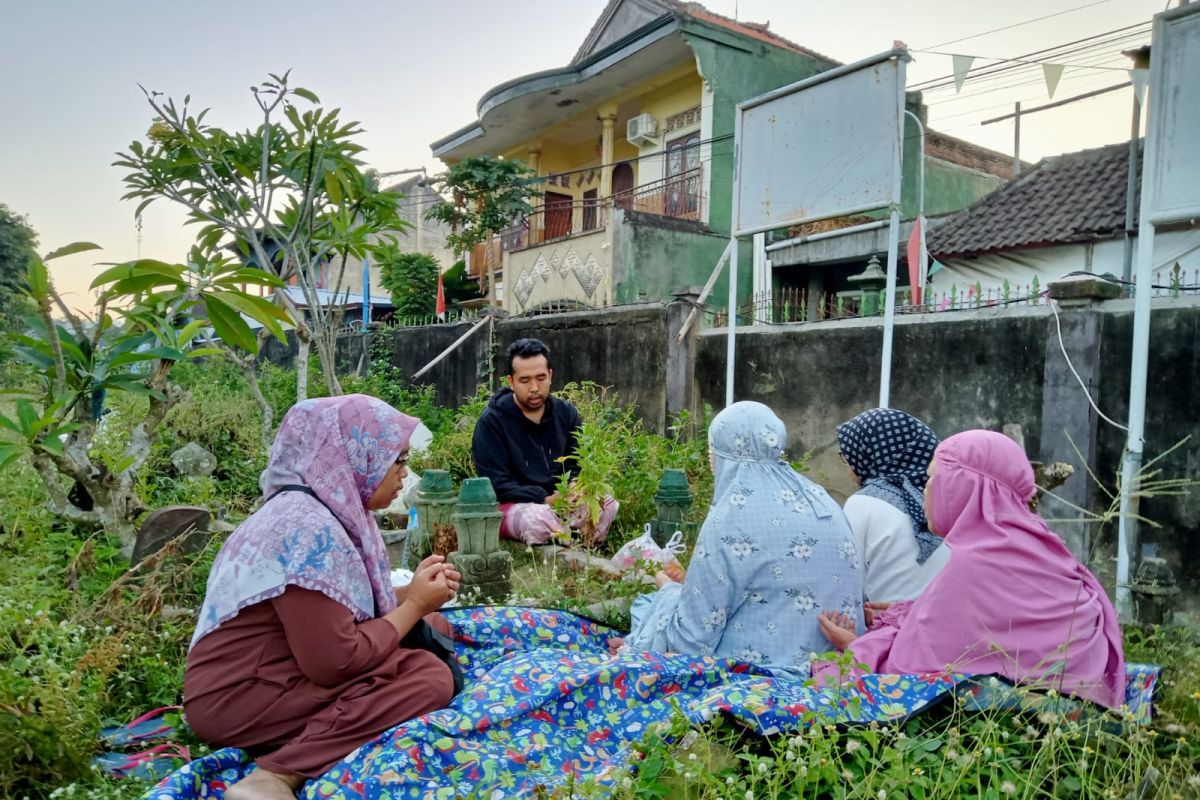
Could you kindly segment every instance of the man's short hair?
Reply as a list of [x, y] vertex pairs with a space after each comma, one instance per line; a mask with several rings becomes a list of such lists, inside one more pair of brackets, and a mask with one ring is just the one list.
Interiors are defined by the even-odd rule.
[[542, 341], [532, 338], [523, 338], [515, 341], [509, 346], [506, 354], [508, 365], [508, 375], [514, 375], [514, 358], [532, 358], [540, 355], [546, 357], [547, 368], [550, 368], [550, 350]]

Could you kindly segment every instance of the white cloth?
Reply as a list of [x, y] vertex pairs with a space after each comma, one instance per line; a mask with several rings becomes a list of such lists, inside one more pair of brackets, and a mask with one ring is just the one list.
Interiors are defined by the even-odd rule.
[[917, 562], [918, 546], [910, 516], [886, 501], [862, 494], [854, 494], [845, 502], [844, 511], [852, 529], [853, 539], [858, 552], [864, 556], [864, 594], [868, 601], [898, 601], [915, 599], [950, 559], [950, 551], [944, 544], [936, 549], [922, 565]]

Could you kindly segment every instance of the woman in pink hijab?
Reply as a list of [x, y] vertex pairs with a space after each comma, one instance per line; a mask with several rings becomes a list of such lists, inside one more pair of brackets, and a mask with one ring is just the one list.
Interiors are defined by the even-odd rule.
[[[1027, 505], [1036, 491], [1032, 468], [1019, 446], [1002, 434], [974, 429], [948, 438], [936, 450], [925, 492], [929, 529], [943, 538], [952, 555], [947, 565], [916, 600], [879, 608], [869, 632], [857, 638], [840, 624], [837, 613], [822, 614], [822, 629], [832, 642], [874, 673], [907, 674], [949, 671], [978, 675], [997, 674], [1016, 682], [1056, 689], [1114, 709], [1124, 701], [1125, 673], [1121, 635], [1115, 611], [1098, 580]], [[814, 666], [814, 677], [838, 677], [838, 666], [828, 662]]]

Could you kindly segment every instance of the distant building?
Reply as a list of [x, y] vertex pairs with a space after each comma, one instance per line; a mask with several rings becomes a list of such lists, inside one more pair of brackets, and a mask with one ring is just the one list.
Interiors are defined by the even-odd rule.
[[[1066, 274], [1078, 271], [1122, 276], [1124, 260], [1129, 148], [1128, 142], [1045, 158], [1026, 173], [965, 210], [934, 222], [927, 236], [927, 247], [943, 268], [932, 275], [929, 285], [932, 290], [945, 293], [954, 285], [960, 293], [978, 285], [985, 292], [1002, 293], [1006, 281], [1010, 290], [1032, 285], [1035, 279], [1042, 288]], [[1200, 270], [1200, 224], [1160, 229], [1154, 240], [1154, 271], [1158, 285], [1169, 285], [1176, 264], [1188, 277]], [[1140, 175], [1135, 197], [1140, 197]], [[1135, 213], [1133, 229], [1138, 227]]]

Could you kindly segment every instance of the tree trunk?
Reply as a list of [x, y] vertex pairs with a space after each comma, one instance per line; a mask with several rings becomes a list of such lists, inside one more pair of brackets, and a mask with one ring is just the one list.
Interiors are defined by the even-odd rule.
[[309, 347], [310, 343], [307, 337], [297, 335], [298, 349], [295, 366], [296, 372], [296, 402], [299, 403], [307, 400]]
[[274, 410], [261, 391], [261, 387], [257, 379], [257, 363], [255, 358], [242, 358], [231, 350], [227, 354], [242, 371], [248, 387], [260, 410], [261, 430], [261, 437], [264, 448], [269, 451], [273, 440], [273, 432]]
[[337, 337], [336, 330], [318, 335], [317, 340], [318, 352], [324, 378], [326, 382], [330, 396], [340, 396], [342, 392], [336, 371], [336, 347]]

